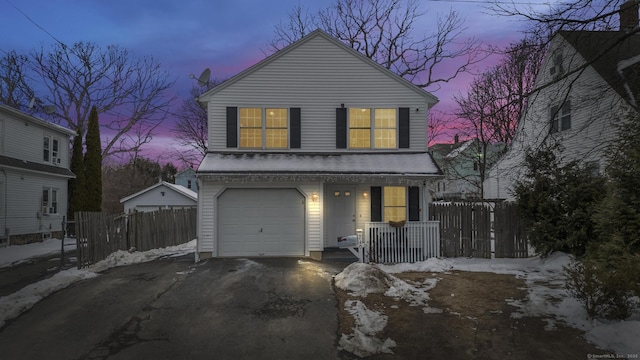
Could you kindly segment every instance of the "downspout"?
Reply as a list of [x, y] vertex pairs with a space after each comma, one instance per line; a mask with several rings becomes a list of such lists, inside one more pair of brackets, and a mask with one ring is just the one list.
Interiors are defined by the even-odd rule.
[[7, 192], [8, 186], [8, 178], [5, 170], [1, 169], [4, 176], [4, 209], [4, 213], [3, 211], [4, 217], [3, 227], [1, 230], [7, 237], [7, 246], [11, 245], [10, 243], [10, 239], [8, 235], [7, 227], [8, 201], [7, 197], [8, 191]]

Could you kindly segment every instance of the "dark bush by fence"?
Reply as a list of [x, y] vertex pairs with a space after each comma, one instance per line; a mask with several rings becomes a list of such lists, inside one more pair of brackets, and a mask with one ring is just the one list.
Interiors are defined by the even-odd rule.
[[177, 245], [196, 239], [197, 225], [197, 214], [196, 209], [180, 209], [178, 210], [165, 210], [153, 212], [137, 212], [119, 215], [110, 215], [92, 212], [81, 212], [75, 213], [75, 230], [77, 235], [78, 257], [78, 268], [86, 267], [106, 258], [110, 254], [119, 250], [130, 250], [143, 251]]
[[482, 204], [478, 203], [440, 204], [430, 204], [430, 219], [440, 221], [441, 255], [447, 257], [470, 257], [491, 258], [491, 241], [494, 240], [495, 257], [516, 258], [528, 257], [528, 246], [523, 224], [518, 213], [517, 205], [512, 203]]

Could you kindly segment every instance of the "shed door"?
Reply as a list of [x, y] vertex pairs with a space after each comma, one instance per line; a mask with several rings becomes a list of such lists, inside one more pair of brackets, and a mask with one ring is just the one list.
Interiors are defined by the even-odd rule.
[[305, 233], [304, 229], [305, 209], [305, 198], [295, 189], [228, 189], [218, 198], [218, 256], [303, 256], [305, 247]]

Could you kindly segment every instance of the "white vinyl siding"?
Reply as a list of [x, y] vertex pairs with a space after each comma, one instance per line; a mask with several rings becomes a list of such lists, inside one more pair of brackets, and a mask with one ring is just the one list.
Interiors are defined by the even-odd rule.
[[[565, 161], [577, 159], [597, 163], [604, 169], [604, 160], [605, 148], [615, 137], [615, 124], [621, 121], [628, 106], [624, 101], [590, 66], [560, 81], [547, 86], [553, 79], [549, 68], [553, 65], [552, 58], [546, 58], [535, 86], [544, 90], [530, 96], [527, 110], [520, 124], [511, 147], [504, 157], [493, 166], [488, 173], [484, 185], [486, 199], [502, 198], [510, 200], [514, 199], [512, 192], [515, 181], [524, 173], [523, 160], [528, 148], [538, 148], [544, 139], [561, 142], [563, 149], [562, 156]], [[564, 131], [559, 131], [550, 137], [550, 107], [571, 100], [570, 113], [571, 128]], [[582, 57], [567, 48], [563, 53], [564, 71], [570, 72], [585, 62]], [[554, 43], [553, 47], [548, 51], [550, 55], [559, 44]], [[576, 79], [576, 74], [581, 76]]]
[[[61, 230], [62, 217], [67, 214], [67, 179], [6, 169], [6, 187], [8, 191], [4, 194], [7, 208], [6, 217], [6, 226], [9, 230], [9, 235], [16, 235], [42, 233]], [[57, 189], [57, 206], [56, 213], [46, 214], [42, 212], [42, 202], [43, 188]], [[1, 171], [0, 176], [5, 180], [4, 175]], [[11, 189], [20, 189], [20, 191], [11, 191]]]
[[427, 151], [426, 130], [427, 103], [425, 97], [419, 94], [368, 63], [321, 37], [316, 37], [299, 45], [294, 51], [289, 52], [215, 93], [208, 104], [209, 118], [209, 151], [229, 151], [226, 147], [226, 107], [301, 108], [301, 144], [303, 148], [289, 151], [345, 151], [336, 149], [335, 109], [343, 104], [347, 107], [392, 108], [410, 107], [410, 149], [401, 149], [409, 151]]
[[[250, 183], [228, 188], [243, 189], [278, 189], [287, 188], [291, 189], [295, 188], [301, 193], [305, 200], [306, 206], [305, 215], [303, 213], [305, 230], [304, 238], [305, 246], [305, 256], [309, 256], [309, 251], [322, 251], [323, 247], [322, 238], [323, 240], [322, 202], [323, 197], [321, 184], [317, 183], [309, 183], [305, 184], [293, 183], [280, 183], [276, 186], [271, 183]], [[228, 187], [224, 184], [206, 181], [202, 181], [199, 194], [198, 210], [199, 218], [198, 225], [199, 229], [198, 238], [198, 247], [197, 251], [201, 253], [210, 253], [215, 257], [219, 256], [217, 243], [219, 235], [217, 231], [218, 227], [217, 223], [219, 216], [218, 212], [219, 202], [219, 197]], [[312, 199], [313, 193], [318, 194], [318, 201], [313, 201]]]

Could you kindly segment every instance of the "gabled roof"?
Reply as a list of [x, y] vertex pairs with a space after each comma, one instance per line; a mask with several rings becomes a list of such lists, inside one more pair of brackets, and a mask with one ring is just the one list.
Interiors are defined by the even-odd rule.
[[162, 181], [151, 186], [138, 192], [121, 199], [119, 203], [123, 203], [131, 199], [139, 196], [150, 191], [159, 187], [163, 186], [192, 200], [197, 201], [198, 197], [197, 193], [183, 186], [170, 183], [166, 182], [167, 181]]
[[30, 122], [58, 132], [69, 136], [73, 136], [77, 135], [77, 132], [62, 126], [55, 124], [25, 113], [21, 111], [5, 105], [0, 104], [0, 111], [13, 116], [22, 120]]
[[562, 31], [558, 33], [589, 63], [598, 73], [621, 97], [634, 106], [640, 105], [640, 90], [637, 86], [640, 82], [640, 33], [629, 33], [622, 31]]
[[370, 66], [375, 68], [408, 88], [424, 97], [429, 103], [434, 104], [438, 102], [437, 97], [394, 73], [335, 38], [320, 29], [316, 30], [303, 37], [295, 42], [276, 52], [252, 66], [219, 85], [206, 92], [198, 98], [202, 101], [207, 101], [206, 98], [211, 96], [224, 89], [232, 85], [238, 81], [260, 69], [284, 55], [293, 51], [303, 44], [315, 38], [320, 37], [334, 44], [339, 48], [350, 53], [354, 56], [359, 58]]

